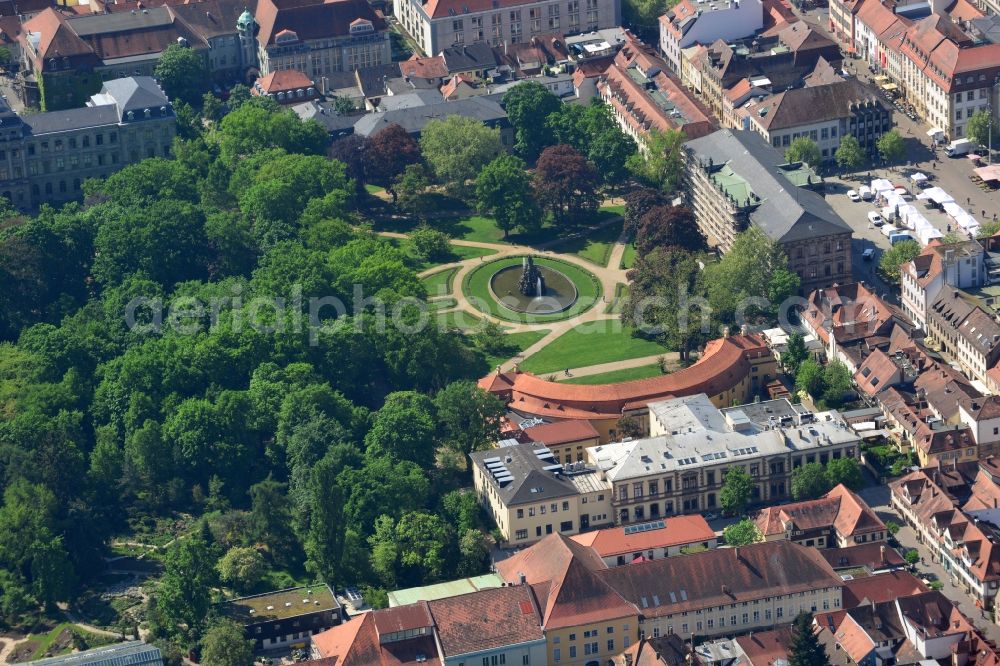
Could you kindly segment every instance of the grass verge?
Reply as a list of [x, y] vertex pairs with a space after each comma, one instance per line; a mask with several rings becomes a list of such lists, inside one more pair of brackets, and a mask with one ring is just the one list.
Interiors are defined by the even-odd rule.
[[561, 379], [562, 383], [591, 385], [600, 384], [611, 384], [660, 376], [662, 372], [659, 363], [629, 368], [591, 375]]
[[667, 350], [659, 343], [632, 336], [630, 330], [626, 328], [617, 320], [600, 320], [582, 324], [566, 332], [538, 352], [527, 358], [521, 365], [522, 370], [538, 374], [561, 371], [567, 368], [577, 368], [665, 353]]

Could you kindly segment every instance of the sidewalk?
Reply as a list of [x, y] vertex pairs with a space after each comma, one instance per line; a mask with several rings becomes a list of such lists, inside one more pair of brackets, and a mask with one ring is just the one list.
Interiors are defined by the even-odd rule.
[[660, 359], [665, 358], [669, 361], [674, 361], [679, 360], [679, 354], [675, 352], [665, 352], [662, 354], [588, 366], [580, 368], [571, 368], [568, 375], [562, 374], [557, 378], [562, 380], [605, 373], [625, 369], [641, 367], [654, 364], [659, 363]]

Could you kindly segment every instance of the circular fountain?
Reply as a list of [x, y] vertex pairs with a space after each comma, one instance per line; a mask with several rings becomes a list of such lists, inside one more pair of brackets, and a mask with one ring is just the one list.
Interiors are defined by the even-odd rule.
[[575, 284], [565, 275], [552, 267], [535, 264], [531, 256], [527, 256], [522, 259], [521, 265], [508, 266], [497, 271], [490, 279], [490, 289], [494, 298], [507, 308], [518, 312], [541, 315], [558, 313], [567, 309], [577, 300], [578, 293]]

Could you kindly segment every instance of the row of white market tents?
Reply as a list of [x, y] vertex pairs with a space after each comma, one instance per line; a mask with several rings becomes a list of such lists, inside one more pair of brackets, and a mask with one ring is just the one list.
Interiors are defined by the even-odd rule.
[[[922, 245], [927, 245], [933, 238], [942, 238], [944, 234], [930, 223], [920, 210], [905, 198], [905, 190], [895, 187], [888, 179], [874, 179], [871, 184], [871, 188], [876, 198], [882, 205], [883, 218], [897, 221], [897, 225], [911, 230]], [[942, 207], [953, 220], [957, 226], [967, 233], [975, 234], [980, 224], [967, 212], [955, 203], [953, 198], [940, 187], [932, 187], [923, 190], [916, 198], [922, 200], [929, 200]], [[916, 183], [922, 183], [928, 179], [925, 174], [915, 173], [909, 177]]]

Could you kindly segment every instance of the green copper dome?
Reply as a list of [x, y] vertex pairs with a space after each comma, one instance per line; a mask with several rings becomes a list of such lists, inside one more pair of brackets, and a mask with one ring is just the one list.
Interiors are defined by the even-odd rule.
[[253, 24], [254, 19], [250, 12], [245, 8], [243, 12], [238, 19], [237, 24], [239, 28], [243, 29]]

